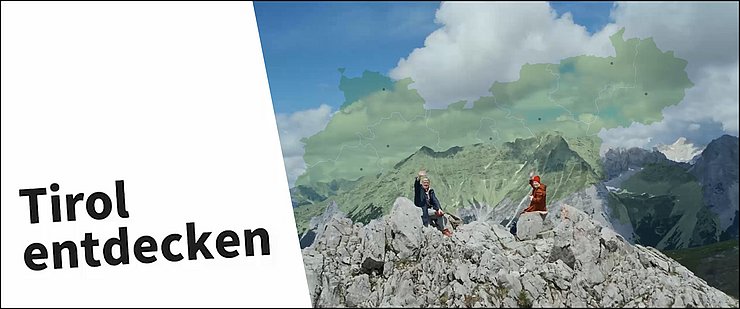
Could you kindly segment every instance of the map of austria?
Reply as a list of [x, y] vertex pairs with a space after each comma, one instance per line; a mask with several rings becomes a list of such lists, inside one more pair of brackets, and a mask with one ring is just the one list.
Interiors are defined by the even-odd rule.
[[[395, 82], [394, 87], [373, 92], [363, 89], [365, 95], [349, 94], [349, 98], [362, 97], [343, 107], [331, 119], [324, 130], [305, 139], [305, 152], [306, 172], [297, 179], [297, 185], [328, 181], [339, 178], [350, 180], [384, 171], [423, 145], [440, 152], [455, 146], [487, 142], [498, 143], [532, 136], [537, 133], [557, 130], [569, 137], [596, 135], [600, 130], [628, 125], [635, 121], [649, 123], [661, 120], [661, 112], [664, 107], [678, 104], [683, 98], [686, 89], [693, 85], [685, 71], [687, 62], [659, 49], [651, 39], [623, 39], [624, 28], [610, 37], [617, 56], [611, 57], [580, 56], [564, 59], [558, 64], [531, 64], [521, 67], [520, 80], [504, 83], [495, 82], [490, 89], [491, 95], [472, 102], [472, 107], [467, 108], [465, 101], [452, 104], [445, 109], [425, 109], [423, 99], [410, 87], [414, 81], [407, 79]], [[356, 84], [371, 75], [375, 84], [378, 76], [366, 74], [356, 79], [342, 78], [343, 82]], [[358, 87], [345, 87], [341, 89], [357, 89]]]

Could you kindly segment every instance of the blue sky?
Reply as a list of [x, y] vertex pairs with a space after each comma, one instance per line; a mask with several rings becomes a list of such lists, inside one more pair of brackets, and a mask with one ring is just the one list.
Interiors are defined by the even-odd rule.
[[[347, 2], [255, 2], [254, 4], [272, 97], [276, 113], [290, 113], [317, 107], [324, 103], [336, 109], [344, 102], [344, 97], [338, 86], [340, 75], [338, 68], [346, 68], [345, 75], [349, 77], [359, 76], [365, 69], [386, 74], [415, 48], [422, 47], [426, 37], [440, 26], [434, 22], [439, 2], [381, 2], [377, 3]], [[572, 12], [575, 23], [585, 26], [592, 34], [608, 23], [612, 2], [554, 2], [550, 4], [560, 16], [566, 12]]]
[[575, 23], [586, 27], [586, 28], [590, 33], [594, 33], [602, 29], [607, 24], [610, 22], [610, 11], [613, 5], [613, 2], [550, 2], [551, 7], [555, 9], [559, 16], [566, 12], [571, 12]]

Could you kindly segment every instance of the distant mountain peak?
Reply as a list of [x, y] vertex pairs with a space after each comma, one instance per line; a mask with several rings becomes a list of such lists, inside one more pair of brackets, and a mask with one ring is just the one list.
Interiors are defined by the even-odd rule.
[[712, 145], [727, 145], [733, 147], [737, 147], [738, 142], [738, 138], [739, 137], [726, 134], [725, 134], [715, 139], [707, 146]]
[[437, 158], [454, 156], [457, 153], [463, 150], [463, 147], [458, 146], [454, 146], [444, 151], [436, 151], [431, 148], [426, 146], [422, 146], [417, 152], [417, 154], [423, 154], [428, 156]]
[[698, 155], [703, 151], [703, 148], [696, 147], [695, 145], [687, 141], [686, 137], [679, 137], [673, 144], [667, 145], [659, 145], [655, 148], [660, 152], [663, 153], [669, 160], [677, 162], [690, 162]]
[[729, 135], [723, 135], [708, 144], [689, 171], [696, 176], [703, 187], [704, 199], [705, 204], [719, 217], [720, 223], [719, 227], [733, 238], [737, 238], [738, 232], [737, 222], [738, 198], [738, 178], [740, 174], [740, 168], [737, 164], [740, 160], [740, 142], [737, 137]]

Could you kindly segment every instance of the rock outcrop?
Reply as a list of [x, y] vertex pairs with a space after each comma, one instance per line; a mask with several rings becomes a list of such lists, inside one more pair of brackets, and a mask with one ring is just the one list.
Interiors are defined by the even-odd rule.
[[547, 214], [553, 225], [551, 232], [526, 241], [518, 241], [502, 226], [485, 221], [475, 221], [461, 225], [449, 239], [432, 227], [425, 228], [421, 225], [420, 212], [408, 198], [397, 198], [389, 215], [363, 226], [341, 216], [331, 216], [311, 246], [303, 250], [304, 262], [314, 307], [529, 307], [689, 307], [738, 307], [737, 300], [708, 285], [685, 268], [653, 248], [631, 245], [612, 230], [589, 218], [588, 214], [569, 206], [563, 206], [560, 212]]
[[324, 212], [320, 216], [314, 217], [310, 220], [308, 229], [299, 237], [299, 242], [302, 249], [309, 246], [319, 237], [326, 227], [328, 222], [333, 218], [341, 218], [347, 216], [342, 212], [340, 211], [338, 205], [333, 200], [327, 207]]
[[739, 192], [738, 179], [740, 175], [740, 169], [738, 163], [740, 159], [740, 145], [738, 137], [724, 135], [709, 143], [690, 171], [701, 183], [705, 205], [718, 216], [720, 223], [720, 229], [724, 231], [722, 239], [738, 239], [738, 208]]
[[545, 230], [545, 222], [544, 218], [546, 213], [534, 212], [528, 212], [520, 215], [517, 223], [516, 235], [519, 240], [531, 240], [536, 239], [539, 234]]

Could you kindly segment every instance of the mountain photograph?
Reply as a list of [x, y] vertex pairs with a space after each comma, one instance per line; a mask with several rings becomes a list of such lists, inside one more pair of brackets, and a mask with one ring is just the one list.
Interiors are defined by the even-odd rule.
[[[738, 178], [738, 138], [725, 135], [711, 142], [693, 164], [668, 160], [661, 152], [636, 149], [611, 151], [594, 167], [569, 145], [573, 143], [587, 157], [598, 152], [585, 150], [586, 141], [577, 139], [570, 142], [558, 135], [547, 135], [537, 138], [520, 140], [497, 147], [480, 144], [452, 148], [440, 153], [425, 147], [398, 163], [394, 169], [367, 179], [363, 178], [315, 201], [295, 200], [304, 206], [296, 208], [296, 217], [302, 248], [312, 247], [316, 235], [327, 226], [328, 220], [335, 217], [366, 225], [390, 213], [395, 201], [402, 197], [412, 199], [414, 172], [426, 167], [445, 211], [453, 213], [467, 224], [484, 222], [502, 228], [517, 214], [517, 203], [528, 194], [527, 181], [529, 169], [538, 171], [543, 181], [552, 180], [548, 185], [557, 188], [550, 194], [550, 213], [558, 213], [563, 206], [574, 207], [595, 221], [615, 231], [629, 244], [655, 248], [673, 258], [710, 284], [737, 298], [739, 276], [737, 242]], [[720, 167], [712, 176], [707, 173], [708, 166]], [[697, 260], [705, 260], [719, 267], [708, 267]], [[735, 201], [717, 207], [715, 201]], [[719, 252], [710, 248], [718, 245], [726, 249]], [[322, 215], [324, 222], [315, 221]]]
[[314, 6], [266, 2], [255, 5], [295, 221], [314, 307], [738, 307], [740, 266], [738, 254], [739, 149], [738, 58], [738, 3], [542, 2], [538, 3], [450, 2], [381, 3], [372, 7], [361, 3], [321, 3]]

